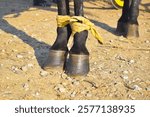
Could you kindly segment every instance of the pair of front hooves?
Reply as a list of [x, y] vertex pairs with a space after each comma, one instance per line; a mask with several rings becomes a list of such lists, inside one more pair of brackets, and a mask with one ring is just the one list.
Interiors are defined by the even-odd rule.
[[134, 37], [138, 38], [139, 36], [138, 25], [136, 24], [132, 24], [120, 22], [118, 22], [116, 32], [118, 35], [123, 35], [123, 36], [128, 38], [133, 37]]
[[44, 70], [48, 71], [55, 68], [61, 68], [61, 69], [63, 68], [64, 69], [66, 74], [71, 75], [86, 75], [89, 71], [89, 55], [83, 55], [73, 54], [69, 54], [69, 58], [67, 59], [68, 52], [57, 50], [50, 50], [49, 56], [46, 62], [43, 67]]

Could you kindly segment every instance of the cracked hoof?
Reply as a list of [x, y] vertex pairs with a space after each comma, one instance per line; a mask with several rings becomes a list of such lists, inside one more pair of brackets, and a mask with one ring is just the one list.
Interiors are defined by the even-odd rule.
[[82, 75], [87, 75], [89, 71], [89, 55], [82, 55], [74, 54], [70, 54], [69, 59], [66, 63], [65, 70], [66, 74], [75, 76]]
[[63, 67], [67, 56], [67, 52], [66, 51], [56, 50], [50, 50], [48, 58], [46, 62], [43, 67], [44, 70], [48, 70], [54, 67]]
[[125, 35], [127, 31], [127, 23], [122, 22], [118, 22], [116, 30], [117, 35], [122, 36], [120, 35]]
[[127, 27], [127, 32], [126, 36], [127, 38], [130, 37], [139, 37], [138, 25], [136, 24], [128, 24]]

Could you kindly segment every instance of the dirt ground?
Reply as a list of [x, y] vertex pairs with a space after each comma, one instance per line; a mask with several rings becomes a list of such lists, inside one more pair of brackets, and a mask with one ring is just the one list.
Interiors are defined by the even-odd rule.
[[[19, 100], [23, 99], [27, 100], [31, 99], [38, 100], [48, 99], [73, 100], [77, 99], [82, 100], [92, 99], [93, 100], [99, 100], [103, 99], [106, 100], [110, 99], [117, 100], [123, 99], [128, 100], [146, 100], [150, 99], [150, 5], [149, 0], [142, 0], [142, 4], [140, 5], [139, 26], [140, 38], [127, 39], [121, 36], [114, 35], [117, 22], [121, 14], [121, 10], [115, 10], [107, 3], [102, 1], [96, 2], [85, 2], [85, 16], [91, 20], [96, 26], [99, 32], [104, 39], [104, 44], [100, 45], [94, 37], [89, 33], [87, 44], [88, 49], [90, 53], [90, 71], [87, 76], [77, 77], [69, 77], [60, 69], [56, 69], [49, 72], [43, 71], [41, 67], [48, 55], [49, 50], [56, 37], [56, 23], [57, 9], [55, 4], [48, 8], [38, 7], [32, 7], [31, 4], [33, 4], [23, 0], [0, 0], [0, 99], [15, 99]], [[72, 37], [69, 43], [69, 48], [72, 44]], [[71, 2], [71, 9], [73, 7]]]

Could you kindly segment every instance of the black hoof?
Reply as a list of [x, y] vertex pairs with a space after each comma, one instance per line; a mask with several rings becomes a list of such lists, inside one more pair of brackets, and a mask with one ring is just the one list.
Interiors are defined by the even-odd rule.
[[122, 22], [118, 22], [116, 30], [116, 34], [120, 36], [123, 35], [123, 36], [126, 35], [127, 29], [127, 23]]
[[75, 76], [78, 75], [87, 75], [89, 71], [89, 55], [84, 55], [70, 54], [68, 61], [66, 62], [65, 69], [66, 74]]
[[138, 25], [136, 24], [128, 24], [127, 27], [127, 32], [126, 36], [127, 38], [130, 37], [139, 37]]
[[48, 58], [43, 67], [44, 70], [46, 70], [50, 69], [54, 67], [63, 67], [67, 56], [67, 52], [66, 51], [56, 50], [50, 50]]

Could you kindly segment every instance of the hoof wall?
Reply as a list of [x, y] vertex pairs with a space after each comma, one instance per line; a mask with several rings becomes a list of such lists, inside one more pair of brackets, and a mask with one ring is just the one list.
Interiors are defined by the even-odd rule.
[[56, 50], [50, 50], [48, 58], [43, 67], [44, 70], [46, 70], [50, 69], [54, 67], [63, 67], [67, 56], [67, 52], [66, 51]]
[[84, 55], [70, 54], [68, 61], [66, 63], [65, 70], [66, 74], [74, 76], [78, 76], [79, 74], [79, 76], [83, 75], [87, 75], [89, 71], [89, 55]]
[[128, 24], [127, 30], [128, 28], [127, 33], [126, 37], [128, 38], [129, 37], [139, 37], [138, 25], [136, 24]]

